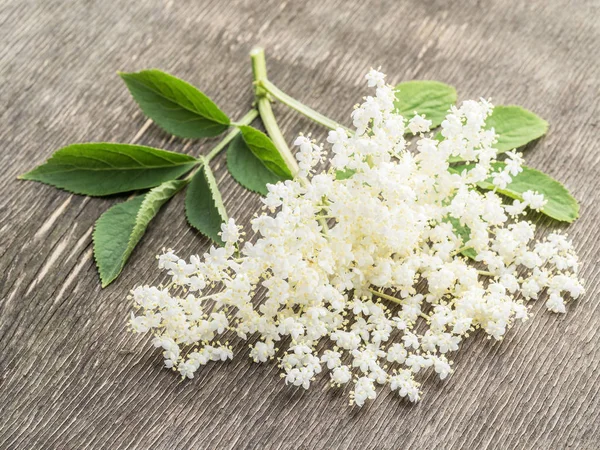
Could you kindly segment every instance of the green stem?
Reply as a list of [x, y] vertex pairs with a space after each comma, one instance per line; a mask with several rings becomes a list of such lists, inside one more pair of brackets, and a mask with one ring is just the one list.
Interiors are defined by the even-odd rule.
[[339, 129], [340, 128], [345, 130], [350, 135], [352, 135], [352, 131], [340, 124], [316, 111], [290, 96], [282, 91], [266, 78], [257, 81], [257, 85], [273, 96], [277, 100], [317, 123], [333, 130]]
[[321, 224], [322, 228], [322, 231], [326, 238], [329, 234], [329, 229], [327, 221], [323, 216], [316, 216], [318, 217], [317, 221]]
[[222, 292], [218, 292], [213, 294], [201, 297], [196, 299], [196, 301], [200, 301], [204, 300], [211, 299], [220, 294]]
[[253, 108], [246, 115], [242, 117], [239, 122], [231, 123], [236, 127], [228, 133], [213, 149], [205, 158], [209, 162], [222, 150], [240, 133], [239, 126], [245, 126], [250, 124], [259, 114], [257, 110]]
[[266, 62], [263, 48], [255, 48], [250, 53], [255, 84], [255, 93], [257, 106], [263, 123], [269, 136], [273, 142], [294, 177], [298, 173], [299, 167], [284, 138], [276, 122], [266, 90], [261, 86], [261, 82], [267, 80]]
[[495, 274], [489, 271], [477, 270], [477, 273], [480, 275], [484, 276], [488, 276], [492, 277], [496, 276]]
[[259, 113], [254, 107], [238, 122], [235, 122], [235, 128], [230, 131], [206, 156], [202, 156], [198, 158], [199, 164], [183, 179], [189, 181], [204, 164], [208, 164], [216, 156], [240, 133], [239, 126], [249, 125], [252, 121], [258, 117]]
[[466, 250], [468, 250], [474, 248], [470, 246], [464, 246], [460, 248], [451, 253], [452, 257], [453, 256], [457, 254], [461, 253]]
[[403, 305], [402, 301], [399, 299], [390, 295], [383, 293], [371, 288], [368, 288], [369, 292], [370, 292], [379, 297], [393, 302], [399, 305]]

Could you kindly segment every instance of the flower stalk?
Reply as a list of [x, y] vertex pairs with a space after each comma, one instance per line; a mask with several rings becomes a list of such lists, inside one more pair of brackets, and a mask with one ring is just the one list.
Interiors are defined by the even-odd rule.
[[266, 90], [262, 87], [262, 83], [267, 79], [267, 74], [265, 56], [263, 48], [257, 47], [250, 53], [254, 79], [256, 102], [261, 118], [269, 136], [278, 150], [294, 177], [299, 171], [299, 167], [280, 130], [271, 107], [271, 103]]
[[403, 302], [399, 299], [393, 296], [383, 293], [372, 288], [370, 288], [367, 290], [376, 296], [386, 300], [390, 301], [399, 305], [403, 305]]
[[290, 96], [281, 90], [266, 78], [257, 82], [257, 85], [277, 100], [317, 123], [333, 130], [339, 129], [343, 129], [350, 135], [352, 134], [351, 130], [316, 111]]

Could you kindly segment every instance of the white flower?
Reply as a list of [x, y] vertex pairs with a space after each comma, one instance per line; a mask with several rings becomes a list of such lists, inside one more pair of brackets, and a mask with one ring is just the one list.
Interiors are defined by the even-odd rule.
[[350, 370], [347, 366], [341, 366], [333, 369], [331, 376], [331, 382], [335, 385], [339, 385], [348, 383], [352, 379], [352, 374]]
[[300, 336], [304, 334], [304, 328], [303, 324], [299, 322], [293, 317], [287, 317], [280, 322], [279, 329], [279, 334], [289, 334], [296, 341]]
[[321, 357], [321, 362], [326, 363], [329, 370], [331, 370], [341, 365], [341, 355], [338, 351], [326, 350]]
[[509, 172], [505, 171], [498, 171], [500, 172], [496, 172], [492, 173], [492, 181], [494, 185], [501, 189], [505, 189], [507, 186], [512, 180], [512, 179]]
[[177, 368], [179, 372], [183, 378], [190, 378], [190, 379], [194, 378], [194, 372], [198, 369], [192, 363], [188, 362], [181, 362], [178, 366]]
[[298, 164], [300, 168], [299, 177], [305, 177], [310, 173], [314, 166], [318, 164], [321, 160], [323, 155], [323, 151], [322, 147], [318, 146], [307, 137], [301, 135], [295, 140], [294, 145], [299, 147], [299, 150], [296, 154], [296, 159], [298, 160]]
[[398, 343], [394, 343], [389, 347], [387, 354], [387, 361], [392, 362], [402, 363], [406, 360], [407, 352], [403, 345]]
[[370, 69], [368, 73], [365, 78], [367, 79], [368, 83], [368, 87], [381, 87], [385, 85], [385, 75], [382, 73], [374, 69]]
[[420, 344], [419, 343], [418, 337], [414, 334], [410, 332], [406, 332], [402, 339], [404, 342], [405, 347], [416, 349], [418, 349]]
[[227, 359], [231, 359], [233, 358], [233, 354], [231, 348], [225, 346], [221, 346], [211, 349], [210, 355], [210, 359], [213, 361], [226, 361]]
[[351, 394], [353, 398], [354, 402], [358, 407], [363, 406], [365, 401], [368, 399], [376, 399], [376, 393], [374, 385], [374, 381], [368, 377], [362, 377], [357, 379], [354, 389]]
[[549, 297], [546, 303], [547, 308], [551, 311], [558, 313], [565, 313], [566, 311], [565, 305], [563, 300], [561, 296], [557, 294], [553, 293]]
[[439, 374], [440, 379], [444, 380], [446, 378], [452, 373], [451, 365], [449, 363], [445, 358], [441, 357], [439, 358], [435, 358], [434, 363], [435, 372]]
[[147, 320], [145, 316], [135, 316], [133, 312], [131, 312], [131, 318], [129, 323], [133, 331], [139, 333], [144, 333], [149, 331], [150, 327]]
[[543, 208], [547, 202], [543, 195], [538, 193], [534, 191], [529, 190], [522, 194], [524, 202], [532, 209], [539, 210]]
[[252, 349], [250, 353], [250, 357], [256, 362], [266, 362], [269, 358], [273, 356], [275, 352], [273, 341], [267, 342], [257, 342]]
[[[162, 351], [165, 367], [176, 370], [183, 378], [190, 378], [210, 361], [227, 361], [233, 357], [232, 347], [219, 341], [227, 331], [243, 340], [253, 339], [249, 354], [257, 364], [275, 360], [278, 345], [282, 354], [277, 360], [286, 384], [308, 389], [318, 373], [328, 369], [331, 386], [355, 382], [350, 398], [358, 407], [376, 396], [376, 384], [387, 384], [401, 396], [417, 402], [421, 390], [413, 375], [434, 371], [443, 380], [453, 373], [449, 355], [477, 329], [500, 341], [517, 320], [527, 320], [529, 313], [526, 301], [547, 295], [546, 308], [560, 314], [566, 311], [564, 298], [577, 299], [585, 290], [578, 276], [579, 263], [568, 237], [556, 232], [537, 240], [535, 226], [523, 217], [526, 208], [540, 210], [546, 203], [544, 196], [534, 191], [523, 192], [522, 199], [507, 205], [496, 191], [481, 192], [474, 186], [490, 177], [497, 188], [504, 189], [522, 171], [523, 159], [520, 153], [507, 152], [504, 167], [498, 171], [495, 130], [484, 127], [493, 107], [487, 100], [467, 101], [451, 108], [441, 126], [442, 141], [420, 135], [413, 152], [404, 136], [406, 128], [413, 133], [427, 133], [432, 122], [417, 115], [408, 122], [394, 110], [394, 88], [385, 84], [385, 75], [373, 70], [366, 77], [373, 92], [351, 113], [356, 132], [352, 135], [342, 129], [331, 131], [326, 139], [332, 148], [331, 170], [316, 170], [324, 155], [324, 147], [303, 135], [295, 140], [300, 173], [295, 179], [268, 185], [263, 211], [252, 219], [247, 229], [257, 235], [244, 243], [242, 229], [231, 219], [221, 225], [221, 237], [226, 244], [185, 260], [168, 248], [158, 258], [158, 266], [168, 278], [161, 286], [138, 286], [129, 294], [135, 309], [128, 318], [131, 331], [154, 335], [153, 344]], [[448, 171], [455, 156], [470, 164], [459, 174]], [[458, 252], [468, 246], [478, 254], [473, 262]], [[456, 223], [469, 230], [468, 236], [457, 232]], [[335, 171], [344, 171], [345, 176], [338, 179]]]
[[397, 391], [401, 397], [408, 397], [410, 401], [414, 402], [418, 401], [420, 394], [419, 388], [419, 384], [415, 382], [410, 371], [404, 370], [391, 377], [390, 382], [390, 387], [392, 391]]
[[427, 132], [430, 128], [432, 124], [432, 120], [427, 120], [424, 115], [419, 115], [417, 113], [414, 117], [409, 120], [408, 127], [411, 133], [415, 134]]
[[521, 167], [524, 161], [521, 154], [513, 151], [507, 151], [506, 153], [507, 157], [504, 161], [506, 165], [505, 170], [512, 176], [517, 176], [523, 169]]
[[224, 242], [231, 244], [237, 243], [239, 239], [239, 229], [235, 223], [234, 218], [229, 218], [227, 222], [223, 223], [221, 226], [221, 237]]

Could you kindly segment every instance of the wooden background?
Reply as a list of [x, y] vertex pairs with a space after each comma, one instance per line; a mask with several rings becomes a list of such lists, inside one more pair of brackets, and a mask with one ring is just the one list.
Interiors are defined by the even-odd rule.
[[[598, 257], [600, 149], [598, 145], [600, 16], [599, 1], [551, 0], [449, 2], [444, 1], [357, 1], [4, 0], [0, 1], [0, 187], [0, 448], [5, 449], [340, 448], [530, 448], [535, 449], [598, 448], [600, 444]], [[208, 152], [214, 141], [189, 142], [171, 138], [154, 126], [140, 133], [145, 121], [115, 72], [155, 67], [174, 73], [204, 89], [232, 118], [240, 118], [252, 104], [251, 72], [247, 54], [256, 43], [266, 47], [270, 78], [282, 89], [344, 124], [350, 124], [349, 113], [365, 92], [364, 75], [369, 68], [381, 66], [393, 82], [412, 79], [436, 79], [457, 86], [460, 98], [492, 97], [496, 104], [520, 104], [550, 121], [551, 133], [526, 151], [528, 162], [563, 181], [581, 202], [583, 216], [569, 231], [581, 255], [588, 293], [562, 316], [547, 313], [538, 301], [534, 318], [512, 330], [502, 345], [479, 338], [464, 345], [456, 359], [456, 372], [447, 382], [426, 381], [423, 401], [412, 406], [386, 389], [362, 409], [347, 407], [347, 394], [330, 390], [322, 377], [309, 392], [284, 386], [274, 365], [252, 364], [239, 341], [234, 361], [204, 368], [193, 381], [181, 383], [173, 373], [161, 369], [162, 359], [144, 337], [125, 333], [126, 318], [132, 306], [125, 297], [134, 284], [159, 282], [154, 255], [167, 245], [187, 256], [205, 250], [209, 243], [185, 224], [182, 195], [171, 201], [153, 222], [119, 280], [102, 291], [92, 257], [91, 231], [95, 220], [107, 208], [124, 198], [90, 199], [31, 182], [18, 182], [15, 177], [42, 162], [58, 147], [81, 141], [136, 142], [197, 155]], [[257, 197], [236, 185], [225, 173], [223, 156], [214, 165], [230, 214], [246, 222], [259, 205]], [[278, 105], [275, 110], [289, 141], [301, 130], [322, 139], [326, 132]], [[541, 219], [545, 231], [557, 225]]]

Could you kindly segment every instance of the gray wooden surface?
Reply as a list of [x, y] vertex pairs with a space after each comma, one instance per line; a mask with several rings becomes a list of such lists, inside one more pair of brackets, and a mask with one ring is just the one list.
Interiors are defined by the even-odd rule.
[[[600, 149], [598, 143], [599, 91], [600, 3], [596, 1], [541, 0], [478, 2], [360, 0], [356, 1], [4, 0], [0, 2], [0, 309], [0, 449], [247, 448], [485, 448], [600, 448], [598, 257]], [[77, 141], [132, 141], [146, 122], [114, 71], [159, 67], [202, 87], [233, 118], [241, 117], [252, 101], [248, 52], [257, 43], [266, 47], [270, 77], [278, 86], [342, 123], [349, 124], [349, 112], [365, 92], [363, 76], [370, 66], [381, 66], [391, 80], [434, 79], [456, 85], [461, 99], [485, 96], [500, 104], [520, 104], [550, 121], [551, 133], [527, 151], [528, 163], [562, 180], [582, 203], [582, 218], [569, 230], [581, 255], [588, 294], [569, 306], [566, 316], [552, 315], [536, 304], [536, 317], [512, 330], [502, 345], [481, 339], [466, 343], [456, 359], [456, 373], [446, 382], [427, 381], [423, 401], [411, 406], [387, 390], [362, 409], [347, 407], [347, 395], [329, 390], [323, 378], [308, 392], [284, 386], [274, 365], [251, 364], [242, 343], [235, 344], [239, 353], [231, 363], [205, 367], [193, 381], [181, 383], [175, 375], [161, 368], [162, 359], [144, 338], [124, 332], [130, 305], [125, 296], [134, 283], [158, 282], [154, 256], [165, 245], [188, 255], [207, 249], [208, 242], [184, 223], [182, 195], [170, 202], [151, 225], [120, 279], [102, 291], [92, 257], [91, 228], [100, 213], [123, 198], [88, 199], [34, 183], [16, 181], [16, 176], [46, 159], [54, 149]], [[239, 188], [225, 173], [223, 156], [216, 163], [219, 182], [231, 215], [247, 221], [259, 204], [256, 196]], [[211, 141], [188, 142], [171, 138], [152, 125], [138, 137], [138, 143], [197, 154], [209, 151]], [[275, 110], [289, 141], [301, 130], [322, 138], [325, 132], [278, 105]], [[541, 220], [546, 230], [555, 224]]]

